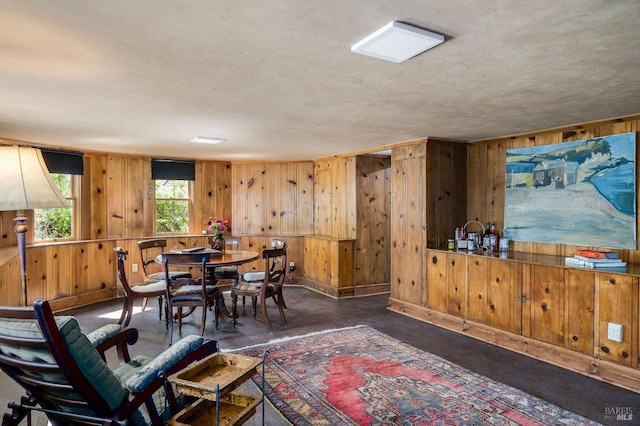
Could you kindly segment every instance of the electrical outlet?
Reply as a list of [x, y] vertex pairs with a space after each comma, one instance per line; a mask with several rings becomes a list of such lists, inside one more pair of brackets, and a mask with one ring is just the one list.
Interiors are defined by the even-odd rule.
[[137, 263], [133, 263], [132, 266], [132, 272], [138, 272], [138, 265]]
[[622, 342], [622, 332], [623, 326], [620, 324], [613, 323], [609, 322], [608, 325], [608, 332], [607, 339], [613, 341], [618, 342]]
[[295, 268], [295, 264], [294, 262], [290, 262], [289, 265], [289, 272], [294, 272]]

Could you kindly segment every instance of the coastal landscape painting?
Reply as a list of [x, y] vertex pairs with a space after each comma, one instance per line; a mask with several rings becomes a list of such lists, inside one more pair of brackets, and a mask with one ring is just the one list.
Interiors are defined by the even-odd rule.
[[507, 150], [505, 184], [505, 236], [512, 240], [624, 249], [636, 249], [636, 133], [632, 132], [621, 134], [550, 145]]

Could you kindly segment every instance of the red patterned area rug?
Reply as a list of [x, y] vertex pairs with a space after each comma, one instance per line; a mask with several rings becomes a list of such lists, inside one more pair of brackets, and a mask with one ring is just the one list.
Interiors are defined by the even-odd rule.
[[[265, 349], [269, 350], [265, 375], [265, 393], [268, 400], [293, 425], [505, 425], [594, 425], [598, 424], [519, 390], [474, 373], [434, 355], [415, 348], [366, 326], [358, 326], [279, 340], [238, 350], [247, 355], [261, 357]], [[255, 376], [254, 381], [261, 386], [261, 376]]]

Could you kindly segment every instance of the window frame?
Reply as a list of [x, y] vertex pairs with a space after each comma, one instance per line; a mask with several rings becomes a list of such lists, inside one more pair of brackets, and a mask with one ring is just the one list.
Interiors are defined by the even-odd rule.
[[[161, 179], [152, 179], [153, 192], [154, 196], [153, 201], [153, 230], [155, 235], [165, 235], [169, 236], [180, 235], [187, 235], [191, 234], [191, 227], [193, 215], [193, 200], [194, 188], [193, 181], [182, 179], [171, 179], [163, 178]], [[158, 207], [157, 200], [166, 201], [185, 201], [187, 204], [187, 229], [184, 231], [162, 231], [158, 230]], [[177, 198], [173, 197], [167, 198], [157, 198], [157, 181], [161, 181], [185, 181], [187, 193], [185, 198]]]
[[32, 220], [33, 226], [30, 227], [31, 235], [30, 239], [34, 244], [58, 242], [78, 241], [80, 233], [80, 190], [82, 182], [82, 175], [78, 175], [70, 173], [50, 173], [51, 175], [55, 174], [62, 175], [68, 175], [70, 182], [70, 189], [68, 197], [65, 194], [65, 199], [69, 202], [71, 211], [71, 235], [68, 237], [61, 237], [49, 239], [36, 239], [36, 230], [37, 226], [36, 221], [36, 210], [50, 210], [48, 209], [36, 209], [32, 210]]

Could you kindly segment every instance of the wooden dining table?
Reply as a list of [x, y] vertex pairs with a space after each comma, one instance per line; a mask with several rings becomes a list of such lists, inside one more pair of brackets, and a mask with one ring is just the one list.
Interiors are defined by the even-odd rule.
[[[217, 284], [215, 273], [215, 268], [226, 266], [236, 266], [254, 261], [260, 258], [260, 253], [255, 251], [235, 250], [226, 250], [220, 255], [220, 251], [207, 248], [199, 249], [175, 249], [168, 252], [170, 254], [211, 254], [209, 260], [206, 264], [207, 273], [210, 280], [216, 280], [215, 283]], [[222, 292], [220, 292], [219, 306], [220, 312], [227, 317], [231, 317], [231, 313], [227, 310]], [[182, 267], [200, 267], [201, 263], [187, 263], [179, 265]], [[163, 264], [162, 253], [155, 258], [156, 263]]]

